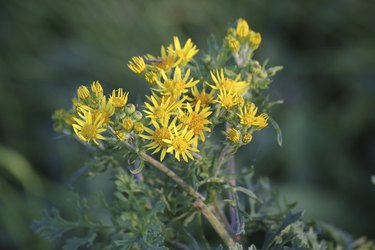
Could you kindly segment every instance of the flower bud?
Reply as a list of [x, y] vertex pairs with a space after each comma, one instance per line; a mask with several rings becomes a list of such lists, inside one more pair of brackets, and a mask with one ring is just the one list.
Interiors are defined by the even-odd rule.
[[140, 121], [141, 120], [143, 116], [141, 112], [139, 111], [135, 111], [132, 115], [132, 116], [136, 121]]
[[251, 67], [251, 71], [256, 74], [258, 74], [262, 69], [262, 68], [259, 62], [255, 60], [253, 62], [252, 60]]
[[244, 144], [249, 144], [247, 143], [251, 142], [252, 138], [252, 134], [248, 132], [244, 133], [242, 140]]
[[125, 130], [127, 131], [131, 131], [133, 127], [133, 122], [131, 118], [124, 118], [122, 121], [122, 125]]
[[144, 130], [144, 125], [140, 122], [136, 122], [134, 125], [134, 131], [139, 134], [140, 132], [141, 134]]
[[128, 104], [125, 106], [125, 110], [126, 114], [130, 115], [133, 114], [136, 109], [135, 105], [133, 104]]
[[78, 95], [79, 99], [84, 100], [90, 97], [90, 93], [87, 87], [83, 85], [81, 85], [77, 90], [77, 97]]
[[258, 74], [259, 77], [263, 79], [267, 78], [268, 75], [266, 70], [261, 70]]
[[94, 94], [99, 97], [103, 96], [103, 89], [100, 83], [98, 82], [100, 81], [94, 81], [91, 86], [91, 89]]

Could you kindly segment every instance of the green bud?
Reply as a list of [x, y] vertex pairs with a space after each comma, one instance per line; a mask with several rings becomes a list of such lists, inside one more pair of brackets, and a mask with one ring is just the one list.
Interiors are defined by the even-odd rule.
[[258, 74], [259, 77], [263, 79], [267, 78], [268, 74], [267, 74], [266, 70], [261, 70]]
[[253, 62], [252, 60], [251, 67], [251, 71], [256, 74], [258, 74], [262, 69], [261, 64], [260, 66], [259, 62], [254, 60]]
[[211, 61], [211, 56], [209, 55], [205, 55], [202, 60], [203, 62], [207, 64], [208, 63]]
[[141, 112], [139, 111], [135, 111], [132, 115], [132, 116], [136, 121], [140, 121], [141, 120], [143, 116]]
[[129, 115], [133, 114], [135, 112], [136, 108], [134, 104], [127, 104], [125, 107], [125, 112]]

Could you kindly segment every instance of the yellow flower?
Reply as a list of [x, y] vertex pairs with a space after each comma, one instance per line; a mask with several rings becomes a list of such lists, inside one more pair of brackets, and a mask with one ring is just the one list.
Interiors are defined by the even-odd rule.
[[127, 131], [131, 131], [133, 127], [133, 122], [131, 118], [127, 117], [128, 118], [124, 118], [122, 121], [122, 127]]
[[167, 50], [164, 46], [161, 46], [161, 56], [159, 57], [155, 57], [151, 55], [146, 55], [145, 58], [156, 67], [157, 71], [164, 70], [164, 71], [168, 71], [172, 68], [176, 67], [176, 66], [181, 62], [177, 60], [176, 56], [171, 53], [170, 50], [172, 49], [172, 45], [171, 44]]
[[[116, 108], [122, 108], [126, 105], [128, 98], [128, 92], [123, 92], [123, 90], [124, 89], [120, 88], [116, 91], [117, 90], [113, 90], [111, 95], [109, 99], [109, 102]], [[117, 95], [116, 93], [117, 91]]]
[[263, 113], [262, 114], [256, 117], [255, 118], [254, 125], [259, 127], [260, 128], [264, 128], [268, 126], [268, 123], [267, 122], [269, 118], [267, 114]]
[[205, 137], [204, 132], [209, 132], [212, 130], [204, 125], [212, 124], [211, 123], [207, 118], [208, 116], [212, 114], [212, 113], [209, 109], [209, 107], [203, 108], [201, 110], [201, 106], [199, 102], [195, 105], [195, 108], [194, 110], [188, 102], [186, 105], [187, 112], [184, 112], [182, 115], [183, 118], [179, 120], [184, 124], [188, 126], [188, 129], [193, 131], [196, 140], [195, 141], [195, 145], [197, 145], [198, 135], [202, 141], [205, 141]]
[[126, 133], [125, 133], [121, 131], [116, 131], [115, 134], [116, 138], [122, 141], [126, 140]]
[[232, 36], [228, 36], [226, 37], [227, 43], [227, 44], [229, 48], [233, 53], [237, 53], [239, 51], [240, 47], [240, 42]]
[[261, 35], [260, 33], [256, 32], [255, 32], [251, 30], [249, 35], [249, 39], [250, 47], [254, 49], [257, 49], [259, 46], [262, 40]]
[[153, 94], [152, 96], [148, 97], [146, 97], [150, 100], [152, 104], [145, 102], [145, 105], [147, 109], [143, 110], [146, 114], [146, 118], [150, 118], [152, 123], [152, 121], [159, 122], [163, 123], [164, 121], [168, 121], [171, 115], [176, 114], [176, 110], [181, 107], [182, 103], [184, 99], [181, 100], [176, 102], [170, 97], [164, 97], [166, 96], [159, 97]]
[[192, 159], [193, 160], [194, 158], [192, 154], [192, 152], [199, 152], [195, 143], [193, 130], [188, 130], [188, 127], [186, 126], [183, 128], [179, 128], [174, 125], [171, 139], [163, 139], [163, 141], [169, 145], [167, 152], [170, 153], [174, 154], [176, 159], [180, 162], [180, 156], [182, 156], [183, 160], [188, 163], [188, 158]]
[[103, 89], [100, 83], [98, 82], [100, 81], [94, 81], [91, 85], [91, 91], [98, 97], [104, 96], [103, 95]]
[[248, 128], [252, 126], [256, 126], [260, 128], [263, 128], [267, 126], [268, 115], [264, 113], [258, 116], [256, 116], [257, 110], [258, 110], [254, 103], [249, 102], [251, 103], [246, 103], [241, 109], [240, 107], [240, 112], [241, 113], [237, 114], [240, 118], [240, 123], [244, 125]]
[[208, 94], [204, 88], [200, 93], [195, 85], [192, 89], [193, 101], [194, 104], [200, 103], [201, 107], [206, 107], [210, 105], [213, 101], [215, 90], [211, 90]]
[[235, 143], [238, 143], [240, 140], [241, 135], [239, 131], [233, 128], [229, 128], [231, 129], [228, 129], [227, 134], [227, 138], [231, 141]]
[[136, 74], [140, 74], [146, 69], [146, 65], [142, 57], [138, 56], [136, 57], [132, 57], [131, 60], [128, 65], [129, 69], [136, 73]]
[[160, 160], [162, 162], [167, 152], [168, 144], [163, 140], [167, 139], [171, 139], [172, 135], [171, 130], [172, 130], [176, 120], [175, 119], [170, 123], [166, 120], [159, 125], [159, 123], [153, 122], [154, 128], [155, 126], [154, 130], [151, 129], [147, 127], [144, 127], [145, 132], [147, 132], [147, 134], [141, 134], [140, 137], [146, 140], [150, 140], [152, 141], [145, 146], [148, 150], [155, 150], [151, 153], [154, 154], [160, 151], [161, 151]]
[[75, 123], [72, 126], [74, 131], [80, 140], [87, 142], [91, 142], [89, 141], [92, 140], [97, 144], [99, 144], [97, 140], [105, 140], [105, 139], [100, 133], [104, 132], [106, 129], [101, 127], [102, 126], [104, 122], [103, 118], [99, 115], [94, 121], [91, 111], [81, 110], [78, 114], [81, 119], [77, 118], [74, 118]]
[[111, 118], [115, 111], [115, 110], [114, 106], [108, 101], [108, 103], [105, 96], [103, 96], [100, 101], [99, 106], [97, 110], [93, 110], [92, 113], [94, 118], [93, 118], [95, 121], [96, 117], [101, 116], [104, 121], [103, 125], [108, 125], [110, 122], [110, 116]]
[[183, 48], [182, 48], [179, 40], [177, 36], [174, 36], [173, 38], [174, 42], [174, 46], [173, 48], [171, 47], [168, 48], [170, 53], [177, 56], [179, 59], [182, 65], [186, 64], [188, 62], [197, 54], [199, 50], [197, 49], [196, 45], [193, 44], [190, 38], [187, 40]]
[[240, 18], [237, 23], [236, 30], [237, 35], [241, 38], [245, 38], [249, 33], [249, 31], [250, 29], [248, 24], [247, 21], [241, 18]]
[[155, 85], [157, 80], [159, 79], [158, 75], [156, 75], [158, 74], [152, 71], [150, 71], [146, 73], [145, 76], [145, 80], [151, 85]]
[[155, 88], [154, 90], [161, 93], [161, 94], [166, 96], [170, 96], [175, 99], [177, 99], [183, 94], [188, 92], [188, 89], [196, 85], [199, 81], [200, 80], [193, 80], [192, 78], [188, 81], [190, 74], [190, 69], [187, 70], [185, 75], [183, 78], [182, 73], [180, 67], [177, 66], [174, 71], [173, 79], [169, 79], [166, 75], [164, 71], [162, 71], [162, 77], [164, 81], [164, 82], [157, 80], [157, 85], [158, 83], [159, 88]]
[[136, 122], [134, 125], [134, 130], [137, 134], [142, 133], [145, 129], [144, 125], [140, 122]]
[[248, 132], [244, 133], [242, 140], [244, 144], [249, 144], [247, 143], [251, 142], [252, 138], [252, 134]]
[[209, 85], [211, 88], [216, 89], [224, 88], [227, 92], [232, 91], [234, 94], [239, 95], [243, 95], [248, 91], [250, 84], [244, 81], [239, 81], [240, 77], [240, 75], [237, 76], [235, 80], [225, 77], [224, 71], [222, 68], [220, 71], [216, 70], [217, 71], [210, 72], [211, 76], [212, 79], [215, 84], [216, 85]]
[[255, 116], [257, 112], [257, 108], [254, 103], [248, 103], [245, 105], [243, 105], [243, 107], [239, 109], [240, 113], [236, 115], [240, 117], [240, 123], [248, 127], [252, 126], [255, 120]]
[[81, 85], [77, 90], [77, 96], [78, 96], [80, 100], [84, 100], [90, 97], [90, 93], [87, 87], [83, 85]]
[[216, 100], [214, 101], [220, 104], [220, 105], [226, 109], [228, 109], [238, 104], [238, 98], [235, 93], [230, 92], [232, 91], [227, 91], [223, 88], [220, 88], [220, 92], [218, 95], [218, 100]]

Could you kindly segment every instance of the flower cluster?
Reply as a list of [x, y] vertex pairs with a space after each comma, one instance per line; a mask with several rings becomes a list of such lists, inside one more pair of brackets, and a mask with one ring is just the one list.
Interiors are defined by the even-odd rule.
[[[267, 127], [268, 114], [264, 113], [258, 114], [258, 108], [254, 102], [253, 81], [257, 77], [254, 73], [256, 61], [252, 59], [253, 51], [259, 46], [261, 39], [259, 34], [251, 30], [245, 20], [239, 18], [235, 28], [229, 28], [227, 36], [224, 40], [222, 50], [233, 54], [237, 65], [226, 66], [227, 62], [216, 65], [206, 60], [199, 61], [194, 58], [198, 52], [197, 46], [189, 38], [182, 47], [179, 37], [173, 37], [173, 43], [161, 47], [161, 54], [157, 56], [149, 55], [132, 57], [128, 64], [129, 69], [147, 81], [150, 85], [151, 91], [143, 105], [139, 109], [133, 104], [128, 103], [128, 93], [121, 88], [112, 91], [109, 96], [104, 95], [102, 86], [98, 81], [94, 82], [89, 87], [81, 85], [77, 91], [77, 97], [73, 99], [73, 109], [69, 112], [59, 111], [59, 117], [65, 121], [73, 130], [78, 139], [84, 142], [93, 142], [99, 146], [118, 141], [125, 141], [151, 151], [153, 155], [159, 152], [161, 161], [169, 154], [173, 155], [179, 162], [182, 158], [185, 161], [193, 160], [199, 155], [200, 146], [219, 124], [225, 124], [226, 129], [225, 133], [227, 142], [235, 146], [239, 146], [249, 143], [252, 139], [253, 132]], [[245, 65], [241, 56], [247, 60]]]

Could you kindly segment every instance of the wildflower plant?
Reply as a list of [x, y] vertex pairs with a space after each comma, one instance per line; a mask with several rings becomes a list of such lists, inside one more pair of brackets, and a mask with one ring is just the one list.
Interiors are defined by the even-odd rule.
[[[133, 56], [128, 64], [128, 68], [149, 86], [150, 90], [143, 103], [137, 104], [129, 103], [129, 93], [125, 86], [105, 93], [105, 85], [95, 81], [90, 85], [83, 85], [78, 88], [70, 109], [56, 111], [53, 116], [55, 130], [74, 138], [91, 149], [88, 176], [94, 176], [109, 172], [114, 178], [107, 181], [114, 187], [114, 194], [109, 196], [98, 195], [96, 205], [105, 211], [104, 215], [92, 215], [88, 199], [76, 193], [73, 202], [77, 219], [73, 221], [63, 218], [57, 209], [46, 211], [42, 219], [33, 223], [32, 228], [42, 236], [51, 240], [64, 239], [64, 249], [77, 249], [82, 246], [91, 249], [209, 249], [215, 248], [246, 249], [329, 249], [356, 245], [347, 234], [336, 232], [334, 228], [326, 224], [306, 223], [301, 220], [302, 213], [293, 211], [294, 205], [283, 201], [270, 187], [266, 178], [254, 179], [254, 166], [236, 166], [235, 154], [239, 148], [251, 143], [257, 143], [263, 129], [272, 125], [277, 133], [277, 141], [281, 145], [281, 131], [271, 116], [271, 107], [282, 101], [271, 101], [267, 91], [275, 75], [282, 67], [268, 67], [267, 62], [261, 63], [255, 59], [255, 53], [262, 41], [261, 34], [250, 28], [246, 20], [240, 18], [228, 30], [221, 43], [211, 39], [207, 53], [198, 54], [199, 50], [190, 38], [185, 41], [175, 36], [171, 44], [161, 47], [160, 55]], [[71, 236], [78, 231], [79, 235]], [[365, 240], [363, 244], [371, 244]]]

